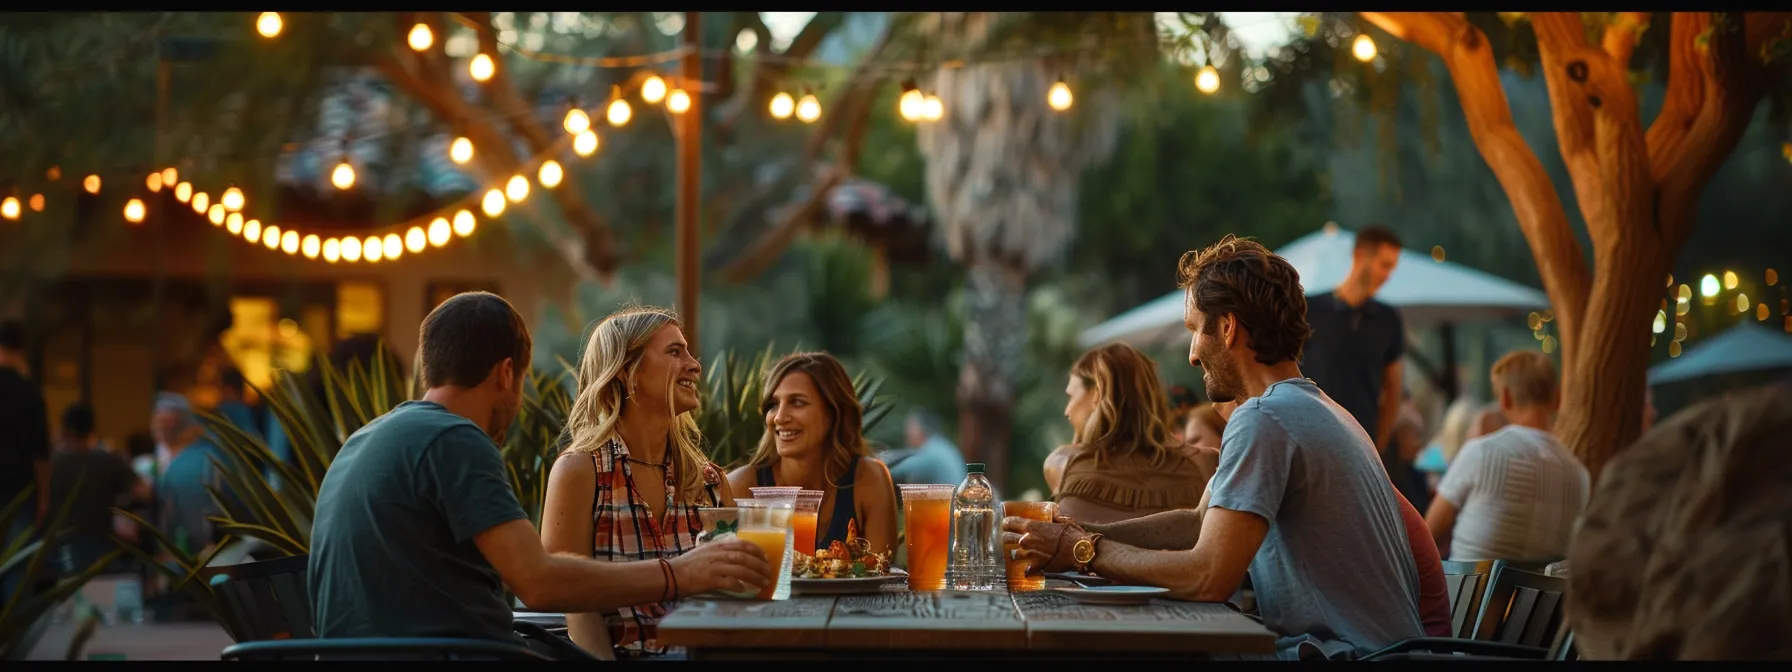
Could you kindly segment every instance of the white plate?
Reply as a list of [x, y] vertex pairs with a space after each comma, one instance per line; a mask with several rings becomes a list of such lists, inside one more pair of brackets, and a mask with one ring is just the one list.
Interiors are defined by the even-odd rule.
[[1088, 588], [1064, 587], [1051, 588], [1056, 592], [1070, 597], [1083, 604], [1098, 605], [1141, 605], [1150, 603], [1155, 598], [1166, 596], [1170, 591], [1162, 588], [1142, 586], [1099, 586]]
[[818, 579], [793, 578], [791, 584], [793, 595], [835, 595], [879, 592], [884, 585], [907, 580], [907, 574], [899, 569], [892, 569], [889, 575], [852, 578]]
[[1098, 585], [1103, 586], [1112, 584], [1111, 580], [1095, 575], [1082, 574], [1074, 572], [1055, 572], [1045, 574], [1046, 578], [1080, 583], [1093, 586]]

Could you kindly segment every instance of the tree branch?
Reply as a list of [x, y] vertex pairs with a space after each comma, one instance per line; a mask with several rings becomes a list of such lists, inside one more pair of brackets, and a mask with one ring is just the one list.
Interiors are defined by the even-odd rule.
[[[738, 91], [737, 98], [726, 103], [726, 112], [716, 122], [721, 129], [731, 129], [745, 115], [759, 109], [779, 80], [800, 61], [809, 57], [831, 32], [844, 22], [845, 12], [819, 12], [814, 16], [776, 59], [762, 58], [756, 62], [751, 85]], [[761, 31], [765, 24], [755, 16], [754, 21], [758, 24], [755, 30], [762, 38], [756, 51], [760, 57], [772, 55], [769, 30]]]
[[1634, 50], [1643, 32], [1650, 26], [1650, 12], [1617, 12], [1613, 22], [1607, 25], [1602, 40], [1602, 49], [1620, 66], [1627, 69]]
[[1610, 250], [1621, 235], [1638, 235], [1634, 228], [1653, 220], [1653, 213], [1638, 206], [1650, 200], [1631, 196], [1648, 193], [1653, 189], [1635, 96], [1623, 64], [1589, 43], [1578, 12], [1545, 12], [1532, 14], [1560, 149], [1596, 250]]
[[1581, 248], [1570, 227], [1556, 190], [1539, 160], [1515, 126], [1490, 45], [1484, 34], [1459, 15], [1441, 12], [1401, 13], [1363, 12], [1363, 18], [1396, 37], [1415, 44], [1441, 57], [1448, 69], [1475, 144], [1507, 194], [1537, 264], [1556, 314], [1566, 360], [1577, 345], [1591, 281]]

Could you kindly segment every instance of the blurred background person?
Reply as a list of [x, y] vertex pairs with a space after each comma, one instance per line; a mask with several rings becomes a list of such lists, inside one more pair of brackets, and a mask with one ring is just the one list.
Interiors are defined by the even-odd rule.
[[927, 409], [914, 409], [907, 415], [905, 430], [906, 448], [882, 451], [878, 456], [887, 466], [895, 484], [960, 484], [967, 475], [965, 462], [957, 447], [945, 434], [939, 417]]

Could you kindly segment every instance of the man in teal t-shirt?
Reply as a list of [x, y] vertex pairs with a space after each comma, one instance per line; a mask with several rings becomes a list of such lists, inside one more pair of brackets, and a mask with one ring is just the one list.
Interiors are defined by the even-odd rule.
[[[533, 346], [521, 318], [500, 296], [474, 291], [450, 298], [424, 318], [419, 347], [420, 376], [428, 388], [422, 400], [404, 403], [352, 434], [330, 466], [319, 491], [307, 575], [315, 628], [319, 638], [394, 637], [457, 637], [525, 644], [512, 630], [513, 608], [505, 599], [506, 584], [534, 611], [597, 612], [659, 600], [669, 587], [685, 594], [765, 585], [771, 574], [761, 550], [739, 540], [706, 544], [669, 562], [677, 582], [671, 582], [658, 561], [612, 562], [548, 555], [516, 497], [494, 438], [503, 436], [520, 408], [524, 370]], [[563, 640], [537, 647], [558, 657], [578, 657], [578, 650]]]

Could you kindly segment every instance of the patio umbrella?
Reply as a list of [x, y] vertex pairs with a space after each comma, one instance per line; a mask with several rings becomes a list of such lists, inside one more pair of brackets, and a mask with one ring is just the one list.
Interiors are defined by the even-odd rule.
[[[1548, 298], [1542, 291], [1458, 264], [1435, 260], [1428, 255], [1401, 249], [1399, 265], [1375, 298], [1399, 309], [1409, 329], [1461, 322], [1484, 321], [1549, 308]], [[1186, 339], [1183, 323], [1184, 293], [1175, 291], [1119, 315], [1081, 333], [1079, 341], [1085, 348], [1112, 341], [1121, 341], [1142, 347]], [[1355, 235], [1330, 223], [1321, 229], [1275, 251], [1295, 267], [1308, 296], [1333, 290], [1346, 276], [1350, 268]]]
[[1792, 368], [1792, 336], [1748, 321], [1742, 321], [1720, 334], [1704, 340], [1686, 351], [1682, 356], [1652, 367], [1648, 373], [1648, 381], [1651, 386], [1691, 379], [1709, 375]]

